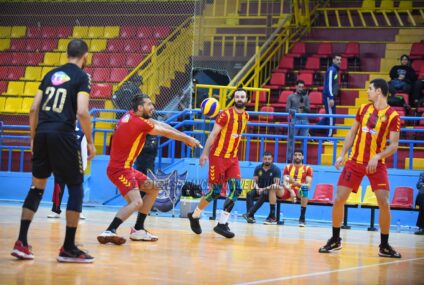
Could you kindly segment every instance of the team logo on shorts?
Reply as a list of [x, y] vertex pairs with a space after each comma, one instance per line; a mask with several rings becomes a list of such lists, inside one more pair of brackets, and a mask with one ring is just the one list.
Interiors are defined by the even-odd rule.
[[58, 71], [60, 72], [56, 72], [52, 75], [51, 80], [52, 84], [55, 86], [61, 85], [68, 81], [70, 81], [70, 77], [64, 72], [62, 71]]

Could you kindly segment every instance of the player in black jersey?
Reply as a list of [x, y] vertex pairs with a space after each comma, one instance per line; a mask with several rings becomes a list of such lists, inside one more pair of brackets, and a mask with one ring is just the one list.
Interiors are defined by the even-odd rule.
[[81, 156], [75, 132], [75, 124], [77, 114], [87, 141], [88, 159], [93, 159], [95, 152], [91, 131], [90, 115], [88, 110], [89, 96], [91, 87], [90, 76], [83, 71], [88, 55], [88, 45], [82, 40], [73, 38], [67, 46], [68, 63], [52, 70], [45, 75], [35, 96], [29, 115], [30, 120], [32, 159], [32, 184], [23, 204], [19, 236], [11, 254], [19, 259], [30, 259], [34, 258], [27, 240], [28, 229], [41, 200], [48, 178], [52, 173], [56, 176], [61, 177], [69, 189], [69, 196], [66, 215], [67, 221], [65, 240], [57, 258], [58, 262], [69, 262], [90, 263], [95, 259], [75, 246], [75, 236], [80, 213], [82, 208], [83, 192], [82, 184], [83, 180], [83, 170]]

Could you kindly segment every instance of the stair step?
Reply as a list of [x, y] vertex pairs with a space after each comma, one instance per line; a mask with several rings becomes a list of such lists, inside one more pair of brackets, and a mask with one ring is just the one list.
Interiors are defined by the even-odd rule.
[[418, 42], [423, 39], [421, 35], [397, 35], [395, 41], [400, 42], [404, 42], [406, 43], [410, 42], [411, 43]]
[[407, 50], [409, 51], [412, 45], [411, 43], [387, 43], [386, 45], [386, 49], [391, 50]]
[[[413, 165], [412, 169], [417, 170], [424, 170], [424, 158], [413, 158]], [[408, 156], [406, 159], [405, 157], [405, 169], [409, 169], [409, 162], [410, 160]]]
[[399, 29], [399, 31], [398, 35], [411, 35], [424, 36], [424, 29], [420, 28], [416, 28], [418, 29]]

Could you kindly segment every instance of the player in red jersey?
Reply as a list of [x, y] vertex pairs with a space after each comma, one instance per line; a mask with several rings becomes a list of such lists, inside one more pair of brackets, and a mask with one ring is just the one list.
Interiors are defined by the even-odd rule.
[[229, 230], [228, 223], [228, 219], [235, 202], [238, 198], [242, 191], [240, 180], [240, 168], [238, 158], [238, 147], [241, 140], [241, 136], [246, 128], [249, 116], [245, 111], [245, 106], [248, 100], [247, 92], [243, 89], [238, 89], [234, 94], [234, 107], [229, 108], [220, 113], [217, 118], [214, 127], [207, 140], [203, 151], [200, 158], [200, 166], [203, 167], [209, 157], [209, 192], [202, 198], [194, 212], [188, 214], [192, 231], [199, 235], [202, 232], [199, 221], [201, 213], [210, 202], [219, 197], [224, 183], [228, 183], [229, 195], [225, 201], [223, 210], [217, 226], [213, 227], [215, 232], [228, 238], [234, 237], [234, 233]]
[[[110, 160], [107, 169], [107, 174], [109, 178], [116, 186], [127, 202], [127, 205], [120, 209], [107, 230], [100, 234], [97, 238], [100, 243], [104, 244], [110, 242], [116, 244], [121, 244], [125, 243], [126, 239], [117, 235], [116, 230], [132, 213], [138, 210], [139, 214], [134, 228], [131, 228], [130, 239], [134, 240], [155, 241], [159, 238], [144, 229], [144, 221], [154, 202], [158, 193], [157, 186], [142, 173], [133, 168], [134, 161], [141, 151], [145, 142], [146, 134], [159, 135], [181, 141], [191, 147], [202, 147], [199, 141], [173, 128], [167, 124], [151, 119], [154, 109], [153, 103], [147, 95], [141, 94], [136, 94], [132, 100], [132, 109], [128, 112], [118, 121], [112, 141], [112, 147], [110, 155]], [[142, 199], [139, 191], [143, 191], [147, 194]]]
[[[372, 188], [377, 198], [380, 212], [379, 221], [381, 229], [381, 242], [379, 248], [379, 256], [385, 257], [400, 258], [401, 254], [394, 250], [388, 243], [390, 226], [389, 184], [385, 159], [397, 151], [400, 131], [400, 118], [397, 112], [387, 104], [388, 89], [388, 85], [386, 81], [382, 79], [375, 79], [370, 82], [368, 90], [368, 97], [371, 103], [362, 105], [357, 112], [356, 119], [346, 137], [344, 143], [340, 156], [336, 160], [335, 166], [338, 170], [343, 164], [348, 150], [352, 147], [351, 153], [339, 178], [336, 198], [334, 202], [332, 214], [333, 235], [324, 246], [318, 250], [322, 253], [328, 253], [342, 248], [341, 243], [340, 232], [343, 216], [344, 205], [349, 196], [352, 191], [356, 193], [364, 175], [366, 175], [369, 179]], [[387, 139], [390, 139], [390, 144], [387, 146]]]

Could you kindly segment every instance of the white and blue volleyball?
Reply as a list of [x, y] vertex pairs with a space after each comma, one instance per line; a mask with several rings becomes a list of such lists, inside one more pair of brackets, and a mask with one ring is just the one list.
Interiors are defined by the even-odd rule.
[[213, 118], [217, 116], [219, 112], [219, 102], [214, 98], [207, 98], [203, 100], [201, 104], [201, 110], [204, 115], [208, 117]]

